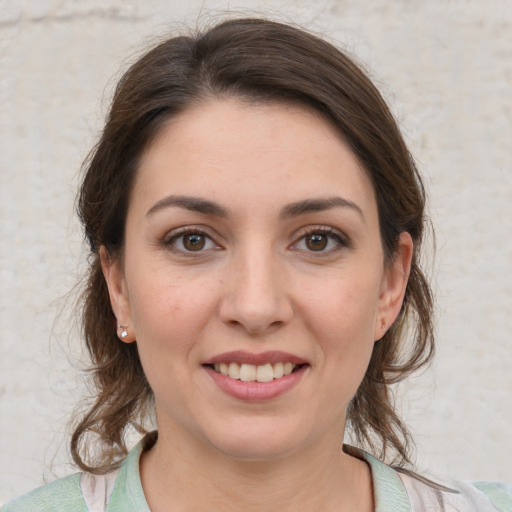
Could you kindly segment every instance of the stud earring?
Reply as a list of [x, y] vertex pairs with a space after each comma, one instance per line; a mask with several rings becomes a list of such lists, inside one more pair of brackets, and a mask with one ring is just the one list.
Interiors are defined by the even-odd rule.
[[382, 326], [382, 331], [385, 332], [386, 330], [386, 323], [384, 320]]
[[128, 336], [127, 327], [120, 325], [118, 325], [118, 328], [122, 330], [120, 335], [122, 339], [126, 338]]

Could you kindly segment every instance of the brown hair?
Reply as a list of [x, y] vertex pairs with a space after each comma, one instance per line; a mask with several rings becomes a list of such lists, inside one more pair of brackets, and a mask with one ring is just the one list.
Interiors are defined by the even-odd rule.
[[[151, 411], [153, 396], [141, 366], [136, 345], [119, 342], [116, 333], [116, 324], [100, 264], [99, 251], [103, 245], [111, 258], [122, 258], [125, 221], [130, 194], [141, 155], [169, 119], [193, 105], [210, 98], [232, 96], [255, 102], [294, 102], [317, 110], [336, 127], [365, 168], [373, 183], [377, 200], [381, 235], [386, 261], [391, 262], [401, 232], [409, 232], [414, 242], [412, 266], [402, 310], [394, 324], [380, 341], [376, 341], [367, 373], [348, 409], [348, 427], [357, 441], [378, 456], [400, 466], [410, 462], [409, 434], [395, 410], [390, 386], [429, 362], [433, 353], [432, 301], [430, 288], [419, 266], [419, 251], [425, 224], [425, 195], [421, 179], [388, 107], [368, 77], [351, 59], [327, 42], [298, 28], [262, 19], [235, 19], [225, 21], [198, 35], [173, 37], [153, 48], [128, 69], [118, 84], [101, 138], [84, 165], [85, 173], [79, 197], [78, 211], [91, 250], [87, 283], [83, 296], [83, 327], [86, 344], [91, 356], [96, 393], [94, 402], [76, 427], [71, 440], [71, 452], [76, 463], [83, 469], [95, 472], [105, 471], [119, 463], [126, 454], [125, 433], [127, 427], [142, 425]], [[99, 451], [95, 456], [86, 449], [89, 434], [97, 435]]]

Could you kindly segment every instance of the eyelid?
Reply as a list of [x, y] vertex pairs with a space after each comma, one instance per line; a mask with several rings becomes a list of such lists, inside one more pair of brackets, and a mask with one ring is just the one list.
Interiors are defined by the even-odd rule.
[[[187, 225], [172, 230], [166, 233], [161, 242], [162, 246], [175, 252], [187, 256], [199, 256], [200, 254], [214, 250], [222, 249], [222, 247], [216, 240], [217, 237], [211, 234], [211, 230], [204, 226], [200, 225]], [[203, 236], [211, 241], [216, 246], [213, 248], [205, 249], [197, 251], [190, 251], [179, 249], [173, 245], [175, 241], [181, 237], [188, 235], [194, 235], [194, 234]]]
[[328, 250], [320, 251], [305, 251], [312, 254], [317, 254], [318, 256], [330, 254], [340, 249], [351, 247], [351, 242], [348, 236], [341, 231], [331, 226], [321, 225], [310, 225], [312, 226], [307, 226], [300, 229], [294, 233], [293, 237], [295, 241], [289, 246], [293, 249], [297, 246], [299, 242], [303, 240], [306, 236], [316, 234], [325, 234], [336, 240], [338, 243], [337, 247]]

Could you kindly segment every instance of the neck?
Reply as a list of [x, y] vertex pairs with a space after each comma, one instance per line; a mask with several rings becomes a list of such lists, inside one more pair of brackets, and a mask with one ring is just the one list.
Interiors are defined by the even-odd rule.
[[302, 510], [317, 510], [343, 512], [353, 511], [364, 512], [373, 510], [370, 472], [366, 463], [347, 454], [342, 451], [342, 439], [330, 440], [322, 439], [315, 446], [276, 460], [252, 461], [235, 459], [219, 452], [210, 446], [177, 442], [177, 436], [160, 431], [158, 440], [153, 448], [143, 454], [141, 462], [141, 478], [146, 498], [152, 512], [168, 511], [168, 503], [173, 503], [173, 511], [192, 510], [199, 512], [215, 509], [229, 512], [243, 510], [250, 512], [262, 511], [262, 504], [267, 512], [284, 512]]

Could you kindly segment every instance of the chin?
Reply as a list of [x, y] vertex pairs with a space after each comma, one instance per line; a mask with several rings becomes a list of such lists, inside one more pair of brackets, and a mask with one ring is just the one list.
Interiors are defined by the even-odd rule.
[[308, 445], [308, 437], [305, 433], [301, 433], [287, 429], [273, 421], [256, 421], [252, 419], [250, 423], [233, 424], [229, 430], [215, 435], [212, 431], [208, 437], [209, 444], [219, 452], [226, 456], [236, 460], [245, 461], [268, 461], [277, 460], [290, 455], [299, 450], [301, 446]]

